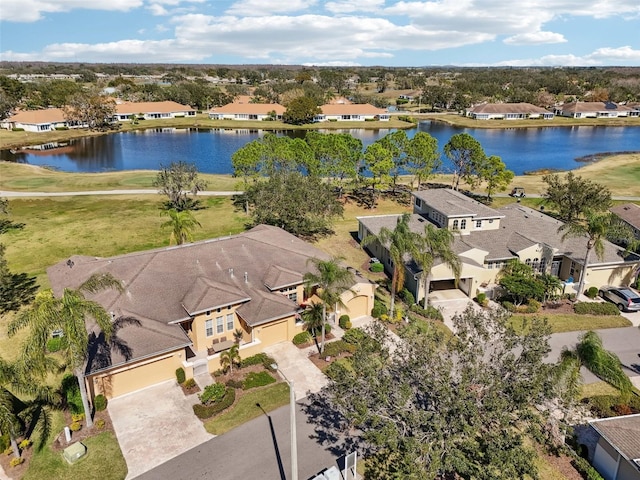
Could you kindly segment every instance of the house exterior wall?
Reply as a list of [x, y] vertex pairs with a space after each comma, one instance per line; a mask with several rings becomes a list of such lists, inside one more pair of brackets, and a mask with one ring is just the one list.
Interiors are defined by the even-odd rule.
[[594, 454], [593, 461], [593, 466], [602, 476], [606, 480], [616, 480], [616, 475], [619, 458], [619, 454], [610, 446], [608, 442], [601, 437], [598, 441]]
[[640, 472], [637, 468], [632, 465], [625, 459], [622, 457], [618, 469], [617, 480], [640, 480]]
[[347, 314], [351, 319], [371, 314], [370, 313], [373, 308], [374, 300], [375, 285], [370, 283], [358, 283], [352, 288], [353, 292], [346, 291], [341, 295], [341, 299], [345, 306], [338, 305], [336, 313], [338, 319], [340, 315]]
[[[591, 267], [587, 269], [587, 273], [585, 287], [587, 289], [592, 286], [600, 287], [606, 285], [629, 285], [633, 282], [634, 278], [633, 274], [634, 270], [634, 266], [612, 266], [610, 267]], [[575, 277], [576, 283], [579, 277]]]
[[182, 362], [185, 358], [184, 349], [161, 355], [139, 362], [133, 363], [119, 369], [114, 369], [104, 374], [100, 374], [89, 377], [90, 390], [92, 391], [92, 396], [102, 394], [109, 399], [126, 394], [157, 383], [175, 378], [175, 370], [182, 366]]
[[[211, 346], [214, 339], [221, 340], [223, 336], [227, 340], [234, 340], [233, 334], [236, 329], [242, 327], [235, 312], [239, 305], [234, 305], [229, 307], [224, 307], [220, 309], [214, 309], [208, 312], [205, 312], [194, 317], [191, 329], [188, 334], [193, 343], [194, 350], [199, 351], [204, 351]], [[227, 315], [233, 315], [233, 328], [227, 328]], [[222, 317], [222, 332], [218, 332], [217, 321], [218, 317]], [[211, 320], [211, 335], [207, 335], [207, 320]]]

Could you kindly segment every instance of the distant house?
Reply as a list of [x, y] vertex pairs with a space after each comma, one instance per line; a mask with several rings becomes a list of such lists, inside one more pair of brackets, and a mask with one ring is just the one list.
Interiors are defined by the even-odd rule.
[[237, 120], [244, 121], [255, 120], [259, 121], [270, 120], [281, 120], [286, 108], [280, 104], [266, 103], [253, 103], [237, 101], [220, 107], [215, 107], [209, 111], [209, 118], [215, 120]]
[[527, 103], [485, 103], [471, 107], [465, 111], [465, 115], [474, 119], [481, 120], [508, 120], [531, 119], [542, 119], [549, 120], [554, 118], [554, 113], [550, 112], [543, 108]]
[[566, 103], [560, 106], [554, 107], [555, 114], [560, 116], [574, 118], [607, 118], [630, 117], [640, 117], [640, 111], [625, 105], [621, 105], [608, 101], [606, 102], [576, 102]]
[[593, 466], [605, 480], [640, 480], [640, 414], [601, 419], [589, 422], [590, 426], [599, 436], [592, 459]]
[[67, 121], [63, 110], [59, 108], [49, 108], [45, 109], [20, 111], [1, 122], [0, 126], [5, 129], [22, 129], [29, 132], [43, 132], [52, 131], [61, 128], [79, 128], [84, 126], [76, 123]]
[[[110, 273], [122, 283], [123, 293], [112, 290], [100, 292], [89, 297], [102, 305], [115, 319], [123, 317], [136, 319], [140, 325], [127, 324], [117, 331], [118, 340], [127, 349], [112, 351], [98, 338], [91, 351], [86, 370], [86, 382], [92, 397], [100, 393], [112, 398], [161, 382], [174, 379], [176, 368], [183, 368], [189, 377], [219, 370], [221, 353], [238, 342], [240, 356], [244, 358], [261, 352], [270, 345], [290, 341], [305, 328], [299, 314], [314, 294], [304, 287], [304, 274], [314, 266], [308, 261], [315, 258], [326, 260], [329, 256], [312, 245], [276, 227], [260, 225], [241, 234], [182, 245], [137, 252], [108, 258], [74, 256], [49, 268], [47, 273], [55, 294], [60, 295], [65, 288], [76, 288], [93, 274]], [[353, 318], [369, 315], [373, 307], [375, 284], [353, 271], [353, 284], [341, 294], [335, 317], [346, 314]], [[95, 326], [88, 325], [89, 331], [94, 332]]]
[[617, 216], [631, 228], [636, 238], [640, 239], [640, 205], [632, 203], [625, 203], [627, 204], [617, 205], [609, 210]]
[[196, 110], [189, 106], [187, 106], [171, 101], [164, 101], [162, 102], [128, 102], [117, 104], [114, 119], [118, 121], [130, 121], [132, 116], [135, 115], [140, 119], [166, 119], [184, 117], [192, 117], [196, 115]]
[[387, 110], [378, 108], [369, 104], [325, 104], [320, 107], [322, 113], [315, 116], [314, 121], [318, 122], [331, 121], [365, 121], [369, 120], [388, 121], [390, 116]]

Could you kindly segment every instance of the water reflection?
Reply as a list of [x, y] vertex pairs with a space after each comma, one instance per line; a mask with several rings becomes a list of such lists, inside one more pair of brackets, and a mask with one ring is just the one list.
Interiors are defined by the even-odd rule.
[[[232, 173], [231, 157], [234, 152], [250, 141], [263, 137], [268, 131], [257, 129], [195, 128], [165, 128], [161, 127], [82, 138], [58, 144], [54, 143], [17, 150], [0, 150], [0, 160], [50, 166], [64, 171], [83, 172], [94, 172], [114, 170], [156, 169], [173, 161], [182, 160], [195, 163], [199, 171], [207, 173]], [[465, 132], [473, 136], [481, 143], [488, 155], [498, 155], [517, 174], [542, 168], [564, 170], [576, 168], [580, 164], [574, 159], [597, 153], [617, 151], [640, 151], [640, 129], [636, 127], [589, 126], [489, 129], [456, 128], [443, 123], [427, 121], [406, 132], [410, 137], [419, 131], [427, 132], [436, 138], [441, 149], [453, 134]], [[366, 130], [345, 128], [337, 130], [319, 130], [324, 133], [347, 133], [361, 140], [365, 147], [395, 129]], [[272, 132], [281, 135], [287, 135], [293, 138], [304, 138], [305, 130]], [[444, 161], [443, 170], [448, 170], [449, 165]]]

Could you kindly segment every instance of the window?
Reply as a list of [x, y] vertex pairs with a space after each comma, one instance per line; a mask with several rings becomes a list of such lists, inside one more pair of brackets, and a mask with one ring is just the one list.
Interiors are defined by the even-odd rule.
[[476, 228], [478, 228], [478, 229], [482, 228], [482, 220], [477, 220], [476, 223]]
[[530, 258], [527, 258], [525, 262], [526, 265], [531, 266], [532, 264], [532, 262]]
[[415, 206], [420, 208], [422, 207], [422, 203], [421, 199], [417, 198], [415, 198]]
[[459, 225], [459, 224], [458, 220], [454, 220], [453, 223], [453, 229], [458, 229]]
[[213, 335], [213, 321], [210, 319], [209, 319], [205, 321], [205, 326], [206, 336], [209, 337]]
[[466, 229], [466, 219], [462, 219], [461, 221], [461, 225], [460, 229], [462, 230]]
[[223, 316], [220, 316], [216, 318], [216, 333], [218, 333], [219, 334], [224, 332]]
[[293, 292], [288, 293], [287, 297], [292, 301], [296, 303], [297, 303], [297, 291], [293, 291]]
[[492, 262], [488, 262], [487, 264], [487, 268], [489, 269], [493, 269], [494, 267], [494, 263]]
[[227, 324], [227, 331], [229, 331], [233, 330], [234, 326], [234, 316], [232, 312], [231, 314], [227, 314], [226, 318]]

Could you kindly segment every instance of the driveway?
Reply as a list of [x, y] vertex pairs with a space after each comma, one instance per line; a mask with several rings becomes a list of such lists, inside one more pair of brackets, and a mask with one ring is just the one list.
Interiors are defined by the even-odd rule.
[[274, 358], [278, 366], [279, 371], [285, 375], [286, 379], [294, 383], [295, 396], [297, 401], [301, 400], [310, 393], [314, 393], [320, 391], [328, 382], [328, 378], [309, 360], [308, 355], [317, 352], [316, 346], [300, 349], [291, 342], [286, 341], [276, 344], [265, 349], [265, 353]]
[[198, 402], [196, 394], [186, 398], [176, 381], [168, 381], [109, 401], [108, 408], [120, 446], [128, 467], [127, 479], [133, 478], [215, 437], [206, 432], [202, 423], [193, 413], [192, 405]]
[[482, 308], [463, 293], [460, 289], [452, 289], [450, 290], [443, 290], [431, 292], [429, 296], [429, 302], [442, 312], [444, 324], [453, 332], [455, 332], [452, 320], [454, 316], [462, 312], [470, 305], [479, 310]]

